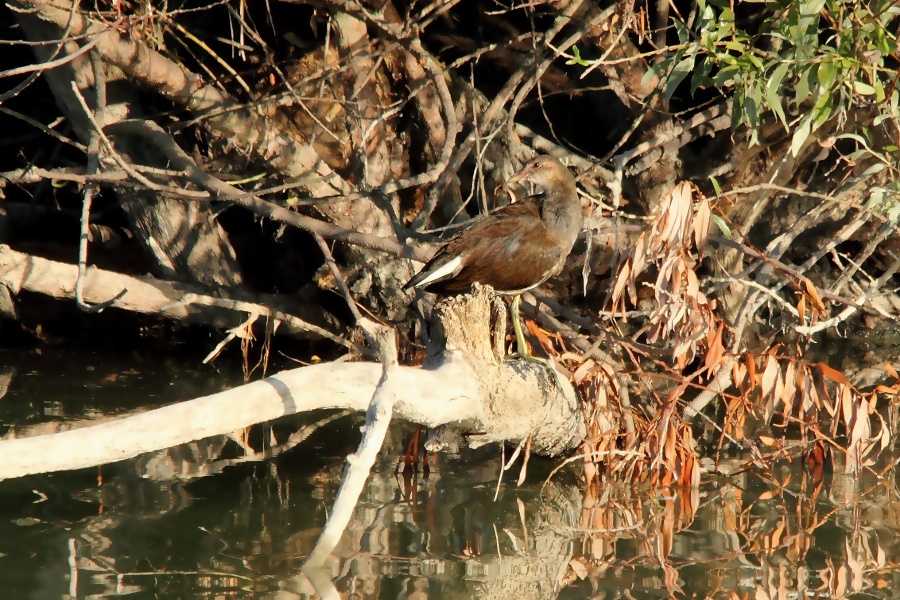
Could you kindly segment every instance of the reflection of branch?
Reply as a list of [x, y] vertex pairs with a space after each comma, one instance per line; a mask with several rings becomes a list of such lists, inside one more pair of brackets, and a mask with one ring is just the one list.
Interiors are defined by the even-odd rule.
[[323, 567], [303, 566], [303, 572], [310, 581], [319, 597], [323, 600], [340, 600], [341, 597], [332, 579], [330, 570]]
[[[340, 411], [308, 424], [290, 435], [284, 442], [256, 451], [246, 445], [240, 445], [245, 455], [235, 458], [219, 459], [207, 462], [202, 458], [195, 463], [189, 465], [191, 469], [184, 469], [185, 462], [180, 463], [182, 468], [178, 470], [178, 479], [199, 478], [221, 473], [227, 468], [240, 464], [266, 461], [291, 450], [303, 442], [316, 431], [326, 425], [349, 414], [348, 411]], [[142, 470], [141, 474], [145, 479], [153, 478], [154, 473]], [[241, 443], [235, 437], [231, 437], [234, 442]], [[162, 459], [166, 458], [165, 451]]]

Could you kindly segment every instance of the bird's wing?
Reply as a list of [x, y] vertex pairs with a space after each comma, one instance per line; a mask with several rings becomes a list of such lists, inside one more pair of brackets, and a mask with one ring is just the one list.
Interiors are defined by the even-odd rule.
[[557, 243], [550, 238], [542, 222], [531, 218], [526, 219], [506, 218], [494, 222], [489, 235], [459, 237], [461, 268], [445, 286], [448, 291], [462, 290], [476, 282], [489, 283], [499, 292], [516, 292], [530, 289], [543, 282], [555, 272], [560, 262], [560, 253]]
[[437, 250], [433, 256], [413, 278], [403, 286], [403, 290], [418, 287], [425, 287], [431, 292], [456, 291], [464, 289], [477, 279], [472, 280], [459, 286], [451, 282], [446, 285], [438, 285], [456, 277], [464, 267], [467, 250], [477, 245], [477, 240], [486, 237], [484, 229], [498, 227], [498, 230], [491, 230], [490, 239], [521, 227], [521, 223], [530, 221], [539, 215], [539, 209], [536, 199], [528, 198], [522, 201], [502, 207], [477, 220], [466, 229], [456, 234]]

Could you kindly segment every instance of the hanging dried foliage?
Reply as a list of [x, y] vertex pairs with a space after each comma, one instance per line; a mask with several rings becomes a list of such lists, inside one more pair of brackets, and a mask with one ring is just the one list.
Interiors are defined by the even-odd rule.
[[626, 296], [633, 305], [638, 303], [637, 288], [645, 271], [653, 265], [657, 270], [655, 283], [651, 284], [654, 294], [655, 303], [649, 318], [650, 328], [646, 340], [652, 344], [662, 341], [674, 341], [673, 357], [677, 368], [682, 369], [693, 361], [699, 353], [714, 349], [706, 368], [713, 368], [722, 357], [720, 323], [716, 326], [715, 303], [702, 292], [695, 268], [709, 235], [711, 209], [708, 199], [700, 199], [695, 212], [693, 198], [697, 189], [689, 182], [681, 182], [662, 201], [648, 231], [641, 234], [618, 268], [612, 294], [612, 311], [624, 311]]
[[[611, 284], [611, 313], [626, 316], [626, 309], [640, 305], [640, 286], [652, 289], [654, 299], [639, 337], [618, 339], [633, 365], [632, 377], [657, 401], [633, 407], [627, 398], [625, 375], [591, 358], [575, 365], [574, 381], [583, 396], [589, 434], [582, 447], [585, 481], [590, 484], [608, 477], [660, 486], [699, 484], [700, 474], [696, 440], [679, 407], [702, 391], [720, 396], [724, 409], [720, 426], [719, 446], [727, 440], [750, 446], [755, 439], [772, 452], [764, 456], [754, 445], [751, 459], [760, 464], [775, 458], [792, 459], [799, 451], [813, 470], [829, 465], [837, 451], [847, 473], [855, 473], [874, 464], [891, 439], [891, 429], [877, 410], [879, 396], [900, 394], [900, 382], [865, 392], [855, 388], [844, 374], [822, 362], [807, 362], [800, 342], [789, 348], [778, 343], [763, 353], [738, 352], [729, 346], [735, 336], [717, 310], [716, 302], [703, 292], [697, 270], [710, 236], [713, 206], [690, 182], [678, 183], [659, 204], [649, 226], [622, 257]], [[807, 325], [829, 314], [815, 285], [806, 277], [786, 279], [798, 294], [795, 315]], [[667, 351], [668, 361], [655, 360], [656, 374], [650, 375], [639, 356], [649, 356], [647, 346]], [[724, 386], [706, 387], [713, 380], [726, 382]], [[646, 383], [663, 379], [669, 387]]]

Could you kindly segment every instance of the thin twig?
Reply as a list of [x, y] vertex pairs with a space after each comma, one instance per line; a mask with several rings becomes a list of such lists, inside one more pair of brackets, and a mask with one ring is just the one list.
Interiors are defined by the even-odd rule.
[[313, 236], [322, 253], [326, 263], [335, 280], [335, 282], [355, 320], [356, 325], [362, 320], [362, 316], [355, 301], [350, 293], [345, 281], [339, 268], [328, 245], [321, 235], [313, 233]]
[[202, 188], [210, 191], [221, 199], [230, 201], [245, 208], [258, 215], [291, 225], [323, 237], [424, 262], [430, 257], [427, 249], [414, 247], [381, 237], [351, 230], [298, 213], [233, 187], [202, 170], [186, 152], [156, 123], [147, 121], [133, 121], [116, 125], [117, 129], [127, 127], [129, 131], [143, 135], [159, 149], [171, 162], [174, 167], [184, 171], [189, 179]]
[[275, 319], [286, 322], [297, 329], [311, 332], [342, 346], [363, 354], [365, 353], [365, 349], [350, 341], [344, 339], [328, 330], [308, 322], [294, 315], [263, 305], [239, 300], [224, 298], [217, 298], [188, 293], [177, 302], [170, 303], [159, 308], [160, 313], [170, 310], [175, 306], [182, 305], [188, 305], [215, 306], [243, 312], [250, 314], [256, 313], [270, 319]]
[[[75, 287], [75, 301], [78, 308], [84, 312], [93, 314], [98, 313], [111, 306], [129, 291], [125, 288], [112, 298], [93, 306], [88, 305], [84, 300], [83, 294], [90, 234], [90, 212], [92, 201], [97, 185], [89, 182], [84, 189], [82, 209], [80, 221], [80, 232], [78, 262], [78, 274]], [[92, 52], [90, 56], [93, 71], [96, 94], [95, 102], [97, 114], [102, 114], [106, 107], [106, 95], [105, 74], [102, 60], [96, 52]], [[92, 131], [88, 147], [88, 157], [86, 169], [86, 175], [93, 175], [99, 169], [100, 157], [100, 139], [102, 134], [98, 127]], [[73, 81], [72, 87], [87, 114], [91, 112], [79, 91], [77, 83]], [[92, 116], [91, 122], [96, 123]]]
[[151, 190], [170, 193], [189, 198], [207, 198], [207, 193], [194, 190], [186, 190], [172, 186], [163, 186], [151, 181], [143, 175], [128, 161], [123, 158], [114, 145], [104, 132], [102, 127], [88, 106], [78, 87], [77, 83], [73, 81], [71, 85], [75, 95], [83, 109], [94, 130], [99, 136], [100, 141], [113, 161], [135, 179]]
[[894, 254], [889, 252], [895, 260], [891, 265], [876, 281], [871, 283], [863, 294], [856, 299], [855, 306], [849, 306], [836, 316], [812, 326], [799, 326], [794, 329], [802, 335], [812, 335], [830, 327], [832, 327], [844, 321], [858, 311], [857, 306], [861, 306], [868, 302], [874, 295], [900, 268], [900, 260]]

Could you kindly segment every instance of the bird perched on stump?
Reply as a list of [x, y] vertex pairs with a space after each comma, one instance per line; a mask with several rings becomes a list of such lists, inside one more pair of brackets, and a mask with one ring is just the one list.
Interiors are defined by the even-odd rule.
[[423, 288], [428, 292], [449, 293], [464, 291], [476, 282], [490, 286], [498, 293], [513, 296], [510, 309], [520, 357], [530, 358], [519, 318], [519, 306], [522, 294], [537, 287], [561, 271], [584, 223], [574, 177], [556, 158], [544, 155], [531, 160], [509, 180], [508, 184], [530, 182], [543, 190], [539, 194], [501, 208], [480, 219], [444, 243], [420, 272], [404, 285], [404, 289]]

